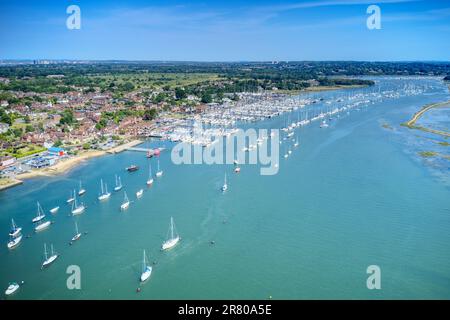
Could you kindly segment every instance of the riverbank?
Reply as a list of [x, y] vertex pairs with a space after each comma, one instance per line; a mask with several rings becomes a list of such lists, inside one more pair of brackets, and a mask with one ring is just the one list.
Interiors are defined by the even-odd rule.
[[270, 92], [277, 93], [278, 93], [290, 95], [298, 95], [303, 93], [318, 92], [337, 90], [346, 89], [350, 89], [363, 88], [369, 86], [367, 85], [336, 85], [334, 86], [313, 86], [306, 88], [302, 90], [282, 90], [272, 91]]
[[17, 179], [6, 177], [4, 178], [0, 178], [0, 191], [5, 190], [12, 187], [19, 185], [23, 183], [23, 181]]
[[404, 126], [409, 128], [410, 129], [415, 129], [435, 134], [440, 135], [446, 137], [450, 137], [450, 132], [447, 132], [428, 128], [420, 126], [417, 126], [415, 123], [428, 111], [435, 108], [449, 108], [450, 106], [450, 99], [449, 101], [441, 102], [428, 105], [425, 105], [420, 111], [416, 112], [410, 120], [405, 123], [401, 124]]
[[21, 180], [28, 179], [37, 177], [41, 176], [45, 176], [45, 177], [58, 175], [67, 172], [81, 163], [86, 161], [92, 158], [99, 157], [108, 154], [108, 153], [113, 154], [125, 151], [126, 149], [137, 145], [143, 142], [140, 140], [134, 140], [127, 143], [117, 146], [105, 151], [101, 150], [91, 150], [85, 151], [75, 156], [60, 161], [53, 166], [40, 169], [35, 169], [29, 172], [26, 172], [17, 176]]
[[34, 169], [34, 170], [17, 175], [17, 179], [18, 178], [22, 179], [20, 180], [33, 178], [41, 176], [53, 176], [64, 173], [68, 171], [76, 166], [81, 163], [87, 160], [92, 158], [101, 156], [106, 154], [106, 151], [93, 150], [89, 150], [81, 153], [73, 157], [68, 158], [60, 161], [52, 166], [40, 169]]

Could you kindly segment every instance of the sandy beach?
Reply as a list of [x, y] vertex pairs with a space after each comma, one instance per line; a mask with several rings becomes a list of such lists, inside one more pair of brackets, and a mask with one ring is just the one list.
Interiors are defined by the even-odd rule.
[[16, 176], [17, 178], [22, 180], [24, 179], [28, 179], [40, 176], [52, 176], [64, 173], [68, 171], [82, 162], [92, 158], [101, 156], [106, 154], [106, 151], [90, 150], [82, 153], [76, 156], [66, 159], [60, 161], [54, 165], [50, 167], [40, 169], [36, 169]]
[[99, 150], [92, 150], [84, 151], [77, 155], [61, 160], [53, 166], [40, 169], [35, 169], [31, 171], [20, 174], [16, 176], [16, 179], [8, 178], [4, 178], [2, 183], [0, 185], [0, 191], [23, 183], [23, 180], [42, 176], [46, 177], [53, 176], [67, 172], [81, 163], [90, 159], [96, 157], [102, 156], [108, 153], [113, 154], [125, 151], [128, 148], [141, 144], [143, 142], [140, 140], [133, 140], [105, 151]]

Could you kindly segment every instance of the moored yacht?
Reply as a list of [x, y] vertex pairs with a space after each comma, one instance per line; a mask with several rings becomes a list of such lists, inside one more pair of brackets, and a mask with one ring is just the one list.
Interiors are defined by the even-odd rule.
[[116, 180], [116, 185], [114, 189], [115, 192], [116, 190], [116, 192], [121, 190], [123, 186], [122, 185], [120, 176], [115, 175], [117, 176], [115, 176]]
[[8, 249], [12, 249], [18, 246], [20, 243], [22, 239], [22, 235], [20, 233], [18, 236], [12, 237], [11, 238], [9, 242], [7, 244]]
[[223, 193], [224, 192], [227, 191], [228, 187], [227, 182], [227, 177], [225, 173], [224, 182], [224, 183], [221, 189]]
[[75, 229], [76, 233], [75, 234], [72, 238], [71, 241], [73, 242], [78, 240], [78, 238], [79, 240], [82, 234], [80, 233], [79, 233], [78, 229], [77, 222], [75, 222]]
[[146, 259], [146, 254], [144, 249], [143, 265], [142, 268], [142, 272], [140, 277], [140, 281], [143, 282], [145, 282], [150, 276], [152, 272], [152, 267], [148, 265]]
[[150, 186], [153, 184], [153, 179], [152, 175], [151, 164], [149, 164], [149, 175], [148, 179], [146, 183], [149, 187]]
[[106, 182], [104, 185], [102, 180], [101, 178], [101, 192], [99, 196], [98, 195], [98, 200], [103, 201], [109, 199], [111, 195], [112, 194], [108, 192], [107, 186]]
[[12, 284], [11, 282], [5, 292], [5, 295], [9, 296], [10, 295], [14, 294], [19, 288], [20, 287], [18, 283], [14, 282], [12, 282]]
[[50, 226], [51, 224], [51, 222], [50, 221], [46, 221], [44, 222], [40, 221], [38, 225], [35, 227], [35, 231], [38, 232], [44, 230]]
[[173, 217], [171, 217], [170, 227], [169, 228], [169, 232], [168, 230], [169, 235], [168, 239], [162, 244], [162, 250], [168, 250], [174, 247], [181, 239], [177, 233], [175, 229], [174, 220], [173, 222]]
[[73, 196], [71, 191], [70, 194], [70, 195], [67, 201], [66, 201], [68, 204], [73, 202], [74, 201], [75, 191], [74, 191]]
[[72, 215], [77, 215], [83, 213], [85, 211], [85, 207], [83, 203], [82, 202], [79, 206], [76, 199], [76, 196], [75, 199], [73, 203], [72, 210]]
[[33, 221], [31, 222], [35, 223], [41, 221], [44, 217], [45, 219], [45, 214], [43, 212], [42, 207], [41, 207], [39, 202], [37, 202], [37, 216], [31, 220]]
[[127, 194], [128, 193], [124, 192], [124, 200], [120, 207], [121, 210], [125, 210], [129, 208], [130, 202], [127, 196]]
[[58, 212], [59, 208], [59, 206], [58, 206], [56, 207], [55, 207], [51, 209], [50, 208], [50, 213], [54, 214]]
[[53, 245], [52, 243], [51, 248], [51, 254], [49, 258], [48, 256], [46, 244], [44, 244], [44, 255], [45, 259], [43, 263], [42, 264], [42, 268], [43, 268], [49, 265], [55, 261], [58, 257], [59, 255], [55, 253], [54, 254]]
[[160, 169], [160, 163], [158, 158], [158, 171], [156, 173], [156, 177], [161, 177], [163, 175], [163, 171], [161, 170]]
[[82, 183], [80, 179], [79, 186], [79, 188], [78, 195], [81, 196], [84, 194], [85, 194], [86, 190], [82, 187]]
[[15, 222], [12, 218], [11, 220], [12, 224], [11, 229], [9, 233], [9, 236], [14, 237], [15, 237], [20, 234], [20, 233], [22, 229], [22, 228], [17, 226], [15, 223]]

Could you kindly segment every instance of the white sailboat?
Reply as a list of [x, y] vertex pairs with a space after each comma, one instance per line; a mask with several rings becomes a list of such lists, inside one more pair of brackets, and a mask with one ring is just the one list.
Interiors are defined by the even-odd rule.
[[121, 190], [123, 186], [122, 185], [120, 176], [115, 175], [117, 176], [115, 176], [116, 180], [116, 185], [114, 189], [115, 192], [116, 190], [116, 192]]
[[103, 201], [109, 199], [111, 195], [112, 194], [108, 192], [107, 186], [106, 182], [104, 185], [102, 180], [101, 179], [101, 193], [98, 197], [98, 200]]
[[320, 127], [321, 128], [327, 128], [329, 126], [326, 121], [325, 119], [324, 119], [321, 124]]
[[130, 202], [127, 196], [127, 194], [128, 193], [124, 192], [124, 201], [121, 205], [120, 208], [122, 210], [124, 210], [128, 209]]
[[81, 196], [84, 194], [85, 194], [86, 190], [82, 187], [82, 183], [80, 179], [79, 184], [79, 188], [78, 195]]
[[55, 207], [50, 210], [50, 213], [54, 214], [54, 213], [58, 212], [59, 208], [59, 206]]
[[152, 272], [152, 267], [147, 264], [146, 257], [146, 253], [144, 249], [143, 265], [142, 272], [140, 277], [140, 281], [143, 282], [145, 282], [150, 276]]
[[20, 287], [18, 283], [14, 282], [12, 282], [12, 284], [11, 282], [5, 292], [5, 295], [9, 296], [10, 295], [11, 295], [16, 292], [19, 288]]
[[294, 145], [294, 147], [298, 147], [299, 145], [298, 137], [297, 135]]
[[158, 169], [156, 173], [156, 177], [161, 177], [163, 175], [163, 171], [161, 170], [160, 169], [160, 163], [158, 158]]
[[11, 229], [9, 233], [9, 236], [14, 237], [15, 237], [20, 234], [20, 233], [22, 229], [23, 228], [19, 227], [16, 225], [14, 220], [12, 219], [11, 218], [12, 225]]
[[151, 167], [151, 163], [149, 166], [149, 177], [146, 183], [147, 183], [148, 186], [151, 186], [153, 183], [152, 172]]
[[7, 245], [8, 249], [12, 249], [19, 245], [22, 239], [22, 235], [21, 234], [17, 235], [19, 236], [11, 237], [10, 241], [8, 241]]
[[83, 203], [82, 202], [79, 206], [77, 202], [76, 196], [75, 195], [75, 199], [72, 206], [72, 215], [77, 215], [83, 213], [85, 211], [85, 207]]
[[221, 189], [223, 193], [224, 192], [227, 191], [228, 187], [227, 182], [227, 177], [225, 173], [224, 183]]
[[74, 198], [75, 194], [75, 190], [72, 196], [72, 192], [70, 192], [69, 199], [66, 201], [68, 204], [73, 202], [75, 200]]
[[46, 244], [44, 244], [44, 253], [45, 259], [43, 263], [42, 264], [42, 268], [43, 268], [49, 265], [55, 261], [58, 257], [59, 255], [55, 253], [54, 254], [53, 245], [52, 243], [51, 248], [51, 254], [49, 258], [48, 256]]
[[[177, 233], [175, 229], [173, 218], [172, 216], [171, 219], [169, 230], [170, 236], [162, 245], [162, 250], [168, 250], [174, 247], [180, 240], [181, 239]], [[176, 237], [175, 235], [176, 233]]]
[[35, 227], [35, 231], [38, 232], [43, 230], [47, 228], [51, 225], [51, 222], [50, 221], [46, 221], [44, 222], [40, 221], [38, 225]]
[[144, 190], [142, 189], [140, 189], [140, 190], [136, 192], [136, 196], [137, 198], [141, 198], [143, 194]]
[[79, 233], [78, 229], [77, 222], [75, 222], [75, 229], [76, 233], [75, 234], [72, 238], [71, 240], [72, 242], [76, 241], [80, 238], [82, 234], [80, 233]]
[[31, 222], [35, 223], [41, 221], [45, 216], [45, 215], [39, 202], [37, 202], [37, 216], [31, 220], [33, 221]]

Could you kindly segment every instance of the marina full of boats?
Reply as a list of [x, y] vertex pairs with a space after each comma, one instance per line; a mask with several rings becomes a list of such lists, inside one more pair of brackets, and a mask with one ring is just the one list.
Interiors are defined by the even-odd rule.
[[340, 93], [324, 99], [320, 93], [315, 93], [296, 95], [281, 94], [272, 92], [252, 93], [238, 93], [239, 101], [226, 100], [223, 104], [213, 103], [208, 104], [201, 114], [188, 115], [182, 119], [161, 119], [161, 128], [145, 135], [159, 137], [163, 140], [188, 143], [205, 147], [212, 145], [216, 137], [229, 137], [236, 133], [238, 126], [242, 123], [251, 123], [285, 115], [289, 115], [292, 121], [283, 129], [291, 129], [307, 125], [320, 120], [320, 128], [328, 128], [330, 119], [334, 116], [338, 117], [343, 113], [348, 113], [352, 110], [360, 111], [361, 109], [382, 101], [392, 99], [397, 99], [401, 97], [419, 95], [429, 89], [428, 85], [416, 86], [410, 83], [405, 84], [402, 88], [395, 90], [389, 87], [384, 88], [377, 79], [378, 85], [363, 92], [346, 89], [347, 94]]
[[[281, 128], [281, 156], [286, 159], [290, 158], [301, 145], [300, 127], [314, 124], [325, 130], [332, 130], [329, 124], [343, 115], [366, 108], [384, 99], [393, 99], [406, 95], [420, 94], [421, 90], [407, 85], [402, 92], [388, 90], [375, 92], [350, 94], [346, 97], [341, 95], [324, 100], [312, 97], [305, 98], [278, 96], [259, 94], [243, 94], [238, 104], [230, 105], [222, 110], [220, 106], [211, 105], [205, 115], [196, 115], [186, 121], [184, 126], [178, 127], [164, 137], [170, 140], [197, 143], [207, 146], [211, 143], [211, 135], [231, 136], [237, 129], [236, 125], [241, 121], [247, 122], [258, 121], [274, 117], [281, 117], [284, 123]], [[146, 194], [151, 192], [149, 187], [164, 181], [159, 157], [152, 160], [156, 171], [152, 173], [152, 165], [149, 160], [148, 166], [131, 165], [127, 167], [120, 167], [121, 174], [112, 172], [110, 177], [105, 177], [95, 181], [97, 187], [93, 190], [86, 181], [78, 181], [68, 190], [64, 190], [64, 198], [58, 203], [47, 204], [43, 201], [45, 211], [40, 202], [36, 202], [36, 212], [28, 212], [27, 220], [36, 232], [43, 232], [53, 224], [48, 218], [63, 211], [69, 213], [70, 217], [75, 220], [67, 237], [69, 244], [86, 240], [79, 228], [77, 220], [85, 214], [96, 214], [82, 201], [89, 193], [94, 194], [99, 206], [107, 204], [111, 198], [117, 198], [121, 205], [114, 208], [123, 217], [128, 217], [132, 213], [135, 199], [146, 200]], [[171, 217], [168, 226], [167, 236], [161, 240], [159, 249], [164, 252], [174, 249], [180, 244], [181, 238], [176, 229], [173, 217]], [[22, 249], [18, 246], [24, 239], [22, 235], [28, 227], [24, 225], [18, 226], [13, 218], [11, 221], [11, 228], [8, 234], [7, 248], [12, 252]], [[141, 284], [150, 279], [154, 268], [148, 261], [147, 250], [136, 252], [136, 257], [142, 258], [142, 267], [136, 274], [136, 280]], [[49, 242], [43, 244], [44, 250], [41, 269], [50, 269], [51, 264], [57, 264], [60, 256], [54, 248], [61, 250], [60, 245], [55, 246]], [[221, 187], [217, 185], [215, 191], [226, 199], [227, 193], [233, 191], [233, 179], [227, 179], [227, 172], [218, 175]], [[122, 183], [121, 175], [128, 174], [135, 179], [142, 179], [139, 183], [140, 187], [133, 190], [127, 189], [127, 179]], [[197, 119], [211, 130], [200, 137], [193, 135]], [[5, 295], [9, 296], [17, 292], [23, 283], [12, 282], [6, 288]], [[255, 145], [246, 145], [246, 151], [252, 150], [264, 144], [269, 138], [258, 140]], [[236, 160], [233, 169], [234, 174], [242, 171], [240, 165]], [[113, 192], [109, 191], [106, 178], [111, 182]], [[140, 173], [131, 173], [139, 170], [143, 171], [145, 177], [139, 176]], [[40, 243], [40, 247], [38, 255], [42, 254], [42, 248]], [[165, 170], [171, 171], [162, 163]], [[83, 225], [79, 225], [83, 231]], [[313, 106], [320, 104], [317, 108]]]

